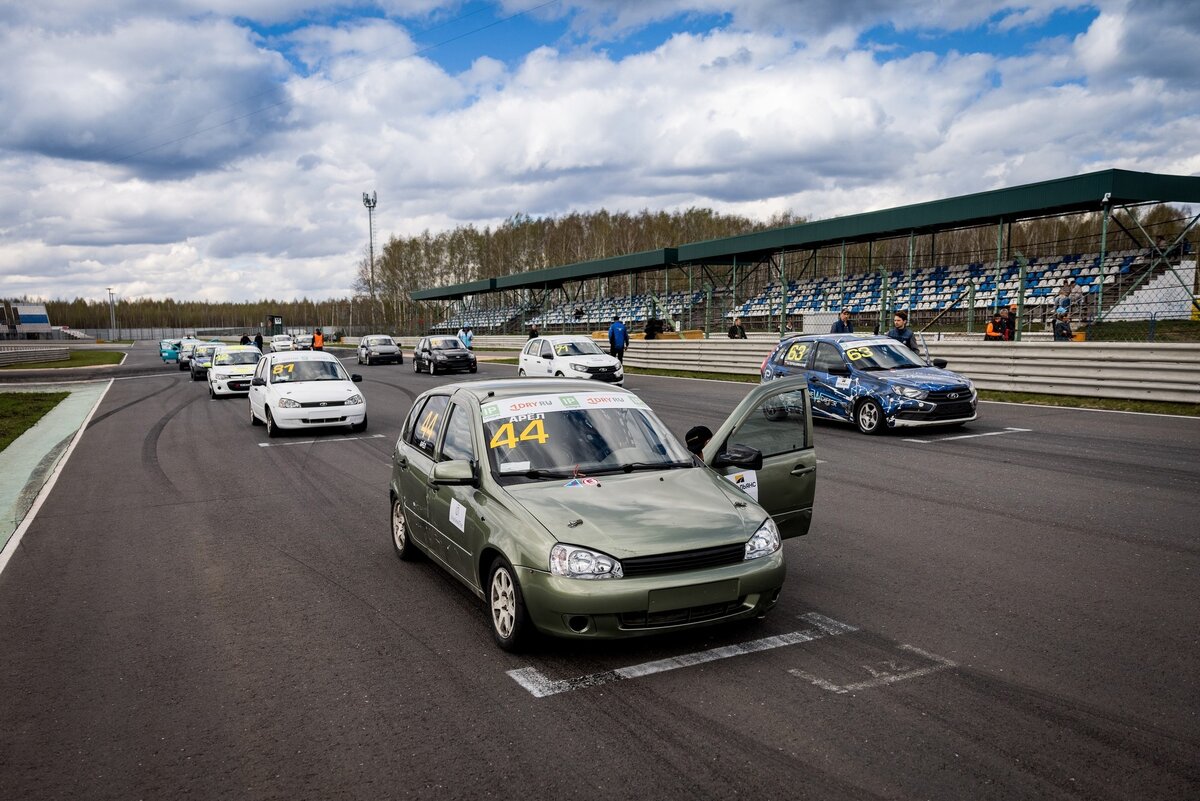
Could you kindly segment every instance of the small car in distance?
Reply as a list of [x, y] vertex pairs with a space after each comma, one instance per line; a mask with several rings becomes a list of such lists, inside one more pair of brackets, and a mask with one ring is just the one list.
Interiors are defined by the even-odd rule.
[[362, 380], [360, 375], [349, 375], [336, 357], [323, 351], [294, 351], [268, 354], [259, 359], [254, 371], [249, 390], [250, 421], [252, 425], [266, 424], [268, 436], [277, 437], [282, 429], [345, 427], [356, 433], [367, 429], [367, 412], [365, 399], [355, 384]]
[[414, 373], [426, 369], [431, 376], [441, 372], [477, 372], [477, 360], [475, 354], [464, 346], [461, 341], [453, 335], [423, 337], [415, 347], [413, 357]]
[[812, 335], [785, 338], [760, 366], [762, 382], [797, 376], [805, 378], [811, 391], [813, 417], [854, 423], [862, 434], [876, 434], [891, 428], [926, 426], [958, 426], [977, 418], [977, 395], [973, 382], [965, 377], [945, 369], [946, 362], [940, 358], [927, 365], [909, 348], [890, 337], [853, 334]]
[[285, 352], [295, 350], [295, 340], [289, 335], [281, 334], [271, 336], [268, 346], [269, 352]]
[[178, 359], [178, 369], [181, 371], [189, 369], [192, 349], [196, 346], [204, 344], [201, 340], [189, 337], [185, 337], [179, 341], [180, 343]]
[[207, 374], [210, 398], [216, 399], [228, 395], [244, 395], [249, 392], [251, 377], [262, 354], [257, 348], [251, 345], [223, 345], [216, 348], [212, 357], [212, 363]]
[[204, 378], [211, 366], [213, 355], [217, 348], [224, 347], [222, 343], [210, 343], [199, 344], [193, 347], [189, 361], [190, 376], [193, 381], [198, 381]]
[[294, 350], [312, 350], [314, 339], [312, 334], [300, 334], [293, 337]]
[[486, 603], [496, 645], [514, 651], [533, 630], [565, 638], [598, 639], [649, 635], [763, 616], [775, 605], [785, 576], [781, 539], [808, 533], [817, 475], [808, 394], [804, 380], [771, 382], [754, 388], [716, 432], [699, 458], [693, 457], [641, 399], [626, 390], [574, 380], [514, 378], [443, 385], [421, 394], [410, 410], [395, 449], [390, 487], [393, 550], [403, 560], [425, 553]]
[[519, 359], [518, 375], [538, 377], [552, 376], [559, 377], [584, 378], [619, 385], [623, 384], [623, 367], [618, 359], [603, 352], [590, 337], [561, 335], [541, 337], [530, 340], [523, 349]]
[[386, 335], [369, 335], [363, 337], [360, 341], [357, 352], [357, 359], [359, 364], [371, 365], [377, 362], [389, 362], [403, 365], [403, 354], [401, 349], [391, 337]]
[[159, 346], [160, 352], [160, 357], [164, 363], [173, 362], [178, 362], [180, 354], [180, 340], [162, 339]]

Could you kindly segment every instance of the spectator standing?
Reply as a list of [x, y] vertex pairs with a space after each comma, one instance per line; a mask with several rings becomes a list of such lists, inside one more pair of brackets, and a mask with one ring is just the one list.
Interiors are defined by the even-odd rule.
[[1011, 341], [1013, 338], [1013, 330], [1012, 319], [1010, 315], [1008, 307], [1000, 307], [999, 314], [1001, 319], [1000, 326], [1003, 341]]
[[735, 317], [728, 331], [728, 338], [733, 339], [747, 339], [747, 335], [745, 330], [741, 323], [741, 317]]
[[851, 311], [847, 308], [843, 308], [839, 314], [838, 318], [834, 323], [831, 329], [831, 333], [839, 334], [842, 333], [854, 333], [854, 327], [851, 318]]
[[255, 334], [254, 345], [261, 353], [263, 349], [263, 338], [261, 332]]
[[908, 326], [908, 313], [904, 310], [900, 310], [895, 313], [893, 321], [894, 325], [892, 329], [888, 331], [887, 336], [896, 340], [903, 344], [915, 353], [917, 353], [917, 348], [914, 335], [912, 331]]
[[1060, 311], [1064, 313], [1069, 312], [1071, 303], [1070, 282], [1065, 282], [1058, 291], [1058, 293], [1055, 297], [1055, 316]]
[[457, 339], [462, 343], [465, 348], [466, 344], [466, 331], [465, 327], [460, 327], [456, 334]]
[[992, 319], [987, 325], [985, 333], [985, 341], [1004, 341], [1004, 326], [1002, 320], [1002, 316], [998, 313], [993, 315]]
[[1020, 325], [1018, 314], [1019, 308], [1018, 304], [1015, 300], [1010, 303], [1008, 308], [1009, 314], [1010, 336], [1008, 337], [1009, 341], [1016, 341], [1017, 335]]
[[324, 337], [321, 328], [316, 328], [313, 335], [312, 350], [315, 351], [323, 351]]
[[464, 327], [462, 336], [460, 338], [467, 349], [473, 349], [473, 339], [474, 337], [472, 329], [469, 325]]
[[619, 315], [615, 315], [608, 332], [608, 336], [610, 345], [610, 354], [623, 363], [623, 355], [628, 345], [629, 337], [626, 327], [622, 322]]
[[532, 323], [529, 327], [528, 332], [528, 340], [536, 339], [539, 335], [539, 328], [536, 323]]
[[250, 344], [251, 340], [247, 334], [243, 333], [240, 340], [239, 344], [244, 346]]
[[1069, 341], [1073, 340], [1073, 334], [1069, 322], [1069, 316], [1065, 313], [1060, 312], [1056, 315], [1056, 319], [1053, 325], [1053, 337], [1054, 341]]

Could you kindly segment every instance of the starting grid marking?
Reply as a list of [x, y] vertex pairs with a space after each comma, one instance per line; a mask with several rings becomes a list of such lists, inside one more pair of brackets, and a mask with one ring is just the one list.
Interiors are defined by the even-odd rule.
[[563, 680], [551, 680], [534, 666], [508, 671], [508, 675], [536, 698], [540, 698], [580, 689], [597, 686], [623, 680], [632, 679], [729, 658], [812, 641], [829, 636], [835, 636], [858, 630], [858, 627], [843, 623], [812, 612], [799, 616], [816, 629], [805, 629], [739, 644], [730, 645], [591, 674]]
[[1031, 429], [1008, 427], [1002, 430], [972, 434], [957, 435], [930, 440], [911, 438], [907, 438], [902, 441], [921, 444], [929, 444], [948, 441], [991, 436], [1015, 433], [1031, 433]]
[[385, 438], [385, 434], [377, 434], [373, 435], [346, 437], [334, 437], [310, 440], [270, 443], [258, 443], [258, 446], [262, 448], [324, 443], [327, 442], [341, 442], [365, 440]]
[[822, 689], [838, 694], [844, 694], [887, 685], [932, 674], [944, 670], [957, 667], [957, 664], [945, 658], [910, 645], [903, 644], [898, 647], [904, 651], [915, 654], [934, 663], [923, 667], [909, 668], [903, 661], [889, 660], [879, 663], [861, 666], [873, 678], [863, 681], [841, 685], [798, 669], [792, 669], [787, 671], [792, 675], [805, 680]]

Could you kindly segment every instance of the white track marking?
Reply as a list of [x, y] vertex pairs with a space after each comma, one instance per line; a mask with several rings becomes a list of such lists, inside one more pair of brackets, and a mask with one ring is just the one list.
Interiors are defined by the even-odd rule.
[[910, 645], [902, 644], [898, 648], [918, 655], [934, 663], [924, 667], [898, 672], [879, 671], [866, 664], [862, 667], [874, 677], [868, 680], [842, 685], [838, 685], [828, 680], [798, 669], [790, 669], [789, 673], [827, 691], [842, 694], [893, 684], [898, 682], [929, 675], [947, 669], [957, 667], [957, 664], [945, 658]]
[[816, 613], [808, 613], [799, 616], [816, 628], [791, 632], [744, 643], [725, 646], [577, 677], [564, 680], [552, 680], [535, 667], [527, 667], [506, 672], [510, 677], [534, 696], [539, 698], [627, 679], [633, 679], [737, 656], [764, 651], [855, 631], [857, 627], [837, 621]]
[[43, 485], [38, 495], [0, 554], [0, 574], [5, 569], [21, 540], [35, 518], [41, 506], [52, 490], [57, 480], [87, 428], [92, 418], [112, 385], [111, 379], [84, 420], [55, 468]]
[[317, 440], [311, 440], [271, 443], [258, 443], [260, 448], [275, 447], [322, 443], [329, 442], [340, 442], [366, 440], [384, 438], [387, 436], [383, 434], [351, 437], [325, 438]]
[[903, 441], [924, 444], [928, 444], [948, 441], [983, 437], [1007, 434], [1012, 433], [1031, 433], [1031, 429], [1007, 427], [1003, 430], [972, 434], [959, 435], [944, 437], [934, 440], [926, 440], [911, 438], [904, 439]]
[[1067, 411], [1097, 412], [1102, 413], [1119, 414], [1186, 419], [1196, 421], [1200, 420], [1197, 416], [1189, 415], [1182, 415], [1109, 409], [1098, 409], [1086, 407], [1062, 406], [1048, 404], [1024, 403], [984, 400], [980, 400], [979, 403], [1014, 406], [1031, 407], [1042, 409], [1053, 409]]

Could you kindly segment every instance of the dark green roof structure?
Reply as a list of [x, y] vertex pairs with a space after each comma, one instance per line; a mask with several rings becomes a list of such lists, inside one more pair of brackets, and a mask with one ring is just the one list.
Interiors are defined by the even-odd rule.
[[1106, 206], [1119, 206], [1153, 202], [1200, 203], [1200, 177], [1164, 175], [1114, 169], [997, 190], [801, 224], [737, 236], [556, 267], [463, 284], [426, 289], [410, 293], [413, 300], [451, 300], [495, 290], [555, 288], [570, 283], [620, 273], [638, 273], [682, 265], [753, 263], [781, 251], [816, 249], [846, 243], [866, 242], [911, 234], [927, 234], [1001, 221], [1011, 222], [1054, 215], [1102, 210]]

